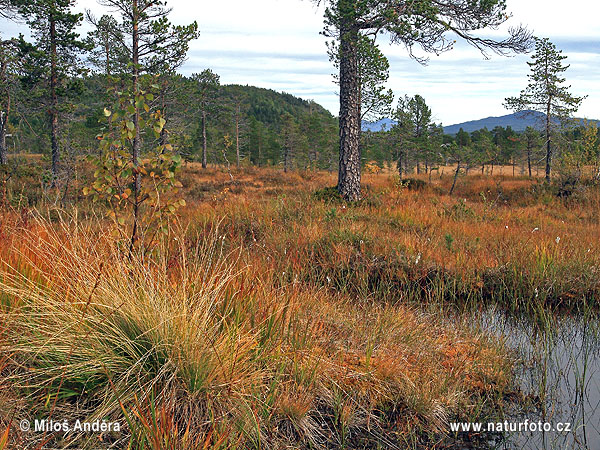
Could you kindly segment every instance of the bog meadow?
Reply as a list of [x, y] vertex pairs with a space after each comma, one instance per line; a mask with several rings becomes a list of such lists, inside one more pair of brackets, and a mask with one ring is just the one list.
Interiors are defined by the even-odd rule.
[[[548, 38], [538, 37], [524, 25], [499, 38], [481, 37], [480, 30], [500, 28], [510, 17], [504, 1], [430, 1], [332, 0], [321, 2], [335, 89], [339, 92], [339, 116], [314, 101], [264, 88], [224, 83], [215, 69], [182, 75], [191, 42], [201, 38], [198, 24], [173, 25], [167, 3], [149, 0], [98, 0], [109, 14], [79, 13], [73, 0], [0, 0], [0, 19], [23, 31], [17, 36], [0, 35], [0, 450], [394, 449], [599, 449], [600, 445], [600, 142], [598, 122], [576, 114], [586, 97], [572, 94], [567, 56]], [[435, 54], [451, 50], [457, 38], [485, 53], [528, 54], [528, 82], [501, 100], [510, 114], [494, 125], [442, 127], [425, 98], [388, 89], [390, 65], [374, 37], [381, 34], [406, 47], [413, 58], [413, 47]]]

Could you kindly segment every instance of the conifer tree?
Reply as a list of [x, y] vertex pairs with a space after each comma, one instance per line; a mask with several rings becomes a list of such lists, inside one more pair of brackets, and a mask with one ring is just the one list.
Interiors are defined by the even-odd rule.
[[214, 105], [216, 100], [216, 96], [220, 83], [220, 76], [209, 69], [207, 69], [198, 74], [192, 74], [192, 79], [196, 84], [196, 89], [199, 100], [201, 118], [202, 140], [202, 168], [207, 168], [207, 134], [206, 130], [207, 120], [207, 115]]
[[50, 120], [52, 167], [53, 184], [57, 177], [60, 154], [59, 133], [59, 121], [61, 101], [67, 91], [67, 83], [74, 77], [81, 74], [82, 65], [80, 59], [81, 54], [88, 49], [87, 44], [79, 39], [76, 29], [82, 21], [82, 14], [74, 14], [70, 11], [76, 2], [73, 0], [12, 0], [20, 15], [24, 17], [31, 29], [36, 42], [36, 50], [35, 59], [43, 86]]
[[557, 122], [562, 122], [570, 117], [573, 113], [577, 111], [584, 97], [576, 97], [569, 93], [569, 87], [562, 84], [567, 80], [561, 76], [570, 67], [562, 63], [567, 57], [550, 42], [548, 38], [535, 38], [535, 52], [528, 63], [530, 70], [528, 86], [520, 93], [519, 97], [510, 97], [505, 99], [505, 108], [517, 111], [527, 110], [540, 112], [544, 114], [546, 146], [546, 158], [545, 179], [550, 182], [553, 153], [552, 130]]
[[14, 94], [17, 85], [16, 68], [18, 61], [16, 48], [19, 42], [15, 39], [3, 40], [0, 39], [0, 165], [7, 165], [7, 150], [6, 141], [9, 119], [12, 111]]
[[[121, 14], [123, 21], [120, 27], [127, 37], [124, 43], [129, 55], [129, 65], [131, 72], [131, 96], [134, 101], [130, 115], [131, 120], [127, 122], [133, 135], [131, 149], [131, 157], [133, 168], [132, 174], [133, 210], [134, 221], [130, 248], [134, 247], [137, 236], [137, 230], [140, 206], [144, 200], [141, 196], [140, 154], [142, 143], [140, 113], [143, 103], [140, 76], [145, 73], [152, 74], [167, 68], [177, 67], [184, 59], [189, 47], [190, 40], [197, 38], [199, 34], [196, 21], [186, 26], [174, 26], [169, 22], [167, 17], [170, 11], [166, 6], [166, 2], [161, 0], [98, 0], [100, 4], [117, 11]], [[145, 99], [151, 102], [154, 98], [152, 94], [148, 94]], [[164, 121], [160, 127], [164, 131]]]
[[108, 77], [124, 74], [127, 69], [127, 65], [129, 57], [125, 42], [125, 36], [121, 26], [113, 16], [109, 15], [104, 15], [98, 19], [93, 16], [90, 11], [86, 11], [87, 21], [94, 25], [95, 29], [88, 34], [87, 40], [91, 48], [88, 59], [94, 68]]
[[424, 62], [425, 58], [417, 56], [413, 51], [417, 46], [426, 52], [440, 53], [451, 49], [455, 43], [452, 33], [465, 40], [483, 52], [487, 49], [501, 53], [512, 51], [522, 52], [527, 50], [529, 42], [529, 33], [521, 27], [510, 30], [510, 35], [507, 39], [499, 41], [478, 36], [474, 32], [481, 29], [498, 27], [508, 19], [505, 0], [416, 0], [412, 1], [388, 0], [314, 0], [318, 3], [324, 1], [327, 5], [325, 13], [325, 35], [338, 39], [340, 51], [339, 79], [340, 87], [340, 111], [339, 115], [340, 143], [338, 190], [346, 200], [354, 201], [360, 199], [360, 151], [359, 147], [360, 129], [360, 93], [358, 56], [360, 35], [374, 36], [381, 33], [388, 33], [393, 43], [403, 44], [414, 59]]

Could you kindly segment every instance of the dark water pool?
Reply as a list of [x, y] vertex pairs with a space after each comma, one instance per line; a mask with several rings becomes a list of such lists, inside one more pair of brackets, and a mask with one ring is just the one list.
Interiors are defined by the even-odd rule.
[[549, 315], [543, 319], [543, 325], [534, 324], [531, 319], [516, 319], [494, 311], [488, 311], [479, 315], [480, 323], [483, 329], [505, 340], [508, 346], [514, 349], [521, 360], [517, 374], [521, 389], [527, 397], [533, 399], [531, 407], [515, 412], [509, 422], [520, 423], [526, 420], [547, 423], [554, 428], [559, 424], [570, 424], [570, 432], [548, 431], [526, 431], [505, 433], [501, 443], [494, 444], [492, 448], [505, 449], [581, 449], [600, 450], [600, 324], [598, 318], [564, 315]]

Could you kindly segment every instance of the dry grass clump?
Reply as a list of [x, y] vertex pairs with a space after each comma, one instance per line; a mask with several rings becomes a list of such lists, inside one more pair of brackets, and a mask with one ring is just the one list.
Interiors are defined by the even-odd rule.
[[[420, 437], [443, 435], [450, 419], [484, 413], [491, 398], [496, 403], [509, 386], [511, 362], [501, 347], [467, 329], [410, 307], [360, 299], [284, 279], [244, 246], [230, 252], [224, 226], [213, 225], [210, 233], [175, 232], [149, 255], [129, 258], [98, 223], [62, 222], [52, 224], [36, 218], [9, 230], [14, 239], [1, 246], [2, 268], [0, 275], [2, 357], [0, 411], [3, 425], [11, 423], [9, 442], [20, 449], [44, 440], [58, 448], [98, 448], [167, 449], [333, 447], [376, 445], [404, 448], [417, 430]], [[121, 421], [125, 431], [101, 435], [19, 434], [14, 425], [24, 418], [41, 418]]]

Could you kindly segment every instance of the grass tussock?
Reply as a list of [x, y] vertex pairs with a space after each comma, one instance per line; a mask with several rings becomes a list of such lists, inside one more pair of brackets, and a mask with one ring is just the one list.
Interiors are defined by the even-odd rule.
[[43, 439], [60, 448], [97, 448], [102, 445], [136, 449], [329, 447], [355, 447], [377, 442], [382, 446], [403, 448], [416, 433], [426, 441], [445, 434], [448, 420], [479, 414], [473, 404], [488, 412], [487, 403], [497, 403], [510, 384], [510, 362], [502, 348], [474, 333], [411, 307], [364, 300], [282, 279], [274, 271], [248, 263], [248, 249], [229, 250], [222, 223], [207, 234], [175, 233], [149, 256], [129, 258], [115, 244], [109, 232], [76, 223], [53, 224], [37, 219], [9, 231], [15, 238], [10, 248], [3, 248], [3, 266], [0, 278], [2, 297], [2, 385], [13, 393], [2, 397], [0, 408], [5, 426], [27, 419], [44, 418], [121, 421], [125, 431], [101, 436], [52, 434], [41, 436], [10, 431], [11, 442], [18, 447], [35, 444], [31, 438]]

